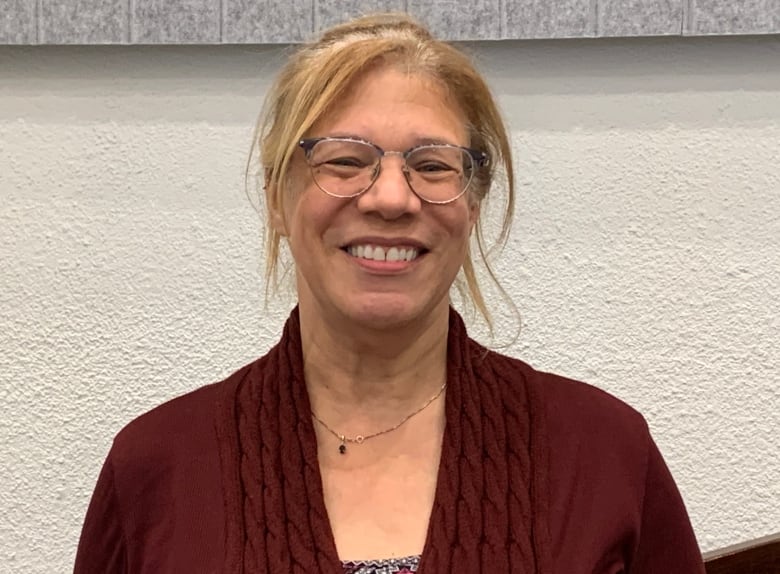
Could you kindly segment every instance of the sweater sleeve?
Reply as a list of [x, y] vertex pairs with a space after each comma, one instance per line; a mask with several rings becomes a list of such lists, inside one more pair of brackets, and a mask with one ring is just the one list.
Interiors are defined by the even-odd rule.
[[629, 574], [704, 574], [704, 567], [701, 554], [681, 496], [671, 475], [655, 443], [648, 436], [649, 448], [638, 543], [628, 571]]
[[94, 492], [88, 508], [79, 543], [75, 563], [74, 574], [125, 574], [127, 570], [126, 546], [115, 488], [113, 467], [110, 454], [102, 469]]

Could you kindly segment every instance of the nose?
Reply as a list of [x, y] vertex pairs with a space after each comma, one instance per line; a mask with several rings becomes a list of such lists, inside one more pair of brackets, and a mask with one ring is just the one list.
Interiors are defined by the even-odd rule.
[[379, 172], [372, 186], [357, 198], [358, 208], [365, 213], [375, 213], [387, 220], [397, 219], [406, 214], [417, 213], [421, 207], [421, 201], [411, 188], [404, 172], [405, 164], [403, 155], [386, 152], [377, 166]]

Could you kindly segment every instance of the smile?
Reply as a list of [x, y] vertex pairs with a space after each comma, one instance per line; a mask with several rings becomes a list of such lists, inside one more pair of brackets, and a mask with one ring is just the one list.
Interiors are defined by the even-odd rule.
[[345, 249], [351, 256], [358, 258], [376, 261], [386, 261], [391, 262], [404, 261], [411, 262], [419, 256], [419, 250], [413, 247], [401, 246], [397, 246], [386, 247], [370, 245], [351, 245]]

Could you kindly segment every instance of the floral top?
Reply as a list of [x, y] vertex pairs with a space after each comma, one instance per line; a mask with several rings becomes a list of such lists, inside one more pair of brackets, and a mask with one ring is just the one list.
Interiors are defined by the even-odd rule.
[[408, 556], [410, 557], [363, 561], [349, 561], [343, 562], [344, 570], [345, 574], [413, 574], [417, 572], [420, 560], [420, 556]]

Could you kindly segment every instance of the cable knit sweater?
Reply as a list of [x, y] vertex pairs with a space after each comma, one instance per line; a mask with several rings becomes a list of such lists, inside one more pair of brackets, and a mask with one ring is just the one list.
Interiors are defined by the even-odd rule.
[[[701, 559], [681, 498], [641, 416], [615, 398], [584, 384], [536, 371], [524, 363], [487, 350], [468, 338], [460, 317], [453, 311], [450, 318], [445, 429], [436, 494], [419, 569], [420, 574], [478, 573], [643, 574], [703, 574]], [[104, 466], [86, 517], [76, 561], [75, 574], [140, 573], [343, 573], [325, 508], [309, 402], [304, 382], [298, 314], [294, 310], [279, 342], [268, 354], [223, 381], [174, 400], [138, 418], [119, 433]]]

